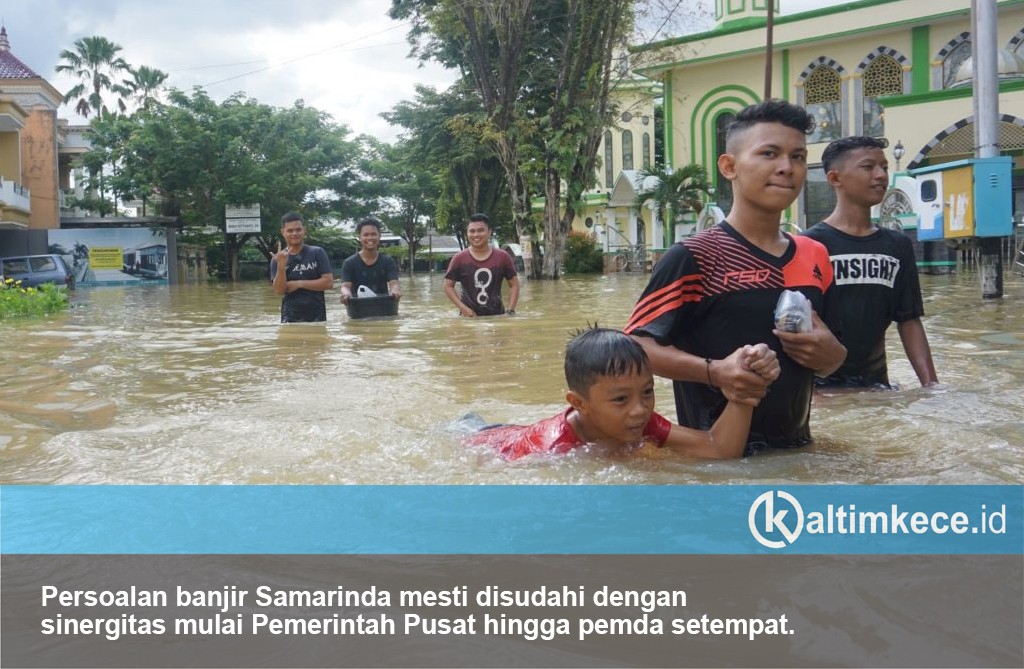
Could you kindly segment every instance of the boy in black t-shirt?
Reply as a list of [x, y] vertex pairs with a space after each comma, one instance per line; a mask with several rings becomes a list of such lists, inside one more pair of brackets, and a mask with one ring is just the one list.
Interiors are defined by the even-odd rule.
[[346, 305], [354, 296], [358, 296], [360, 286], [364, 286], [377, 296], [390, 295], [396, 300], [400, 299], [399, 269], [395, 260], [389, 256], [380, 253], [380, 245], [382, 225], [380, 219], [368, 217], [361, 220], [356, 226], [355, 231], [360, 243], [360, 250], [345, 260], [341, 269], [341, 302]]
[[[804, 109], [777, 99], [743, 109], [726, 131], [726, 152], [717, 161], [722, 175], [733, 183], [734, 203], [725, 223], [672, 246], [655, 266], [649, 284], [637, 302], [626, 328], [647, 351], [654, 373], [673, 379], [679, 425], [707, 430], [730, 400], [755, 405], [746, 451], [764, 447], [795, 447], [810, 442], [809, 417], [814, 375], [827, 376], [839, 367], [847, 353], [825, 323], [835, 324], [831, 300], [825, 297], [833, 281], [826, 248], [808, 238], [791, 236], [780, 231], [781, 213], [797, 198], [806, 177], [806, 136], [815, 121]], [[814, 310], [812, 332], [786, 333], [773, 328], [775, 306], [783, 289], [799, 290], [810, 300]], [[768, 394], [768, 381], [742, 366], [743, 345], [764, 343], [777, 352], [782, 372]]]
[[270, 276], [276, 294], [282, 296], [281, 323], [326, 321], [326, 305], [324, 293], [333, 287], [333, 271], [328, 257], [323, 248], [305, 244], [306, 232], [301, 215], [295, 212], [289, 212], [282, 217], [281, 234], [288, 246], [282, 249], [279, 241], [277, 252], [271, 255]]
[[828, 182], [837, 194], [837, 206], [824, 221], [810, 228], [805, 234], [827, 246], [832, 264], [836, 294], [840, 303], [844, 343], [850, 351], [843, 366], [818, 384], [860, 387], [889, 387], [885, 349], [885, 331], [894, 320], [906, 353], [923, 387], [937, 383], [937, 377], [927, 338], [921, 320], [923, 306], [914, 252], [910, 239], [901, 233], [876, 227], [871, 220], [871, 207], [882, 202], [889, 185], [888, 164], [883, 150], [889, 144], [884, 140], [861, 135], [833, 141], [824, 151], [822, 161]]

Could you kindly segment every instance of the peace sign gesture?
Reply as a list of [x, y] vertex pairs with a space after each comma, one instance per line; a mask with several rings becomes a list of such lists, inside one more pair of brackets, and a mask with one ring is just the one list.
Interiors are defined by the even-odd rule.
[[279, 271], [283, 268], [287, 268], [287, 263], [289, 255], [289, 252], [287, 248], [282, 249], [280, 239], [277, 245], [277, 250], [274, 256]]

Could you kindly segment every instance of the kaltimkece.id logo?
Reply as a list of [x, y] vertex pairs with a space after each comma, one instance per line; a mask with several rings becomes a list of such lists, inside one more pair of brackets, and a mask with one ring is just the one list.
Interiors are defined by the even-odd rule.
[[855, 504], [826, 504], [824, 509], [805, 511], [799, 500], [793, 495], [783, 490], [771, 490], [761, 494], [752, 502], [748, 515], [748, 523], [751, 534], [763, 546], [777, 550], [792, 545], [804, 534], [815, 535], [933, 535], [1006, 534], [1006, 504], [990, 509], [983, 503], [976, 511], [943, 511], [903, 510], [896, 502], [876, 509], [860, 510]]

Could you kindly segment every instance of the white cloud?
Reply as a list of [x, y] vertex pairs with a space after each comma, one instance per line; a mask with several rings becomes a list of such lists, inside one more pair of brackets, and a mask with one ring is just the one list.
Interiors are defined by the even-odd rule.
[[[196, 0], [164, 0], [160, 2], [139, 2], [132, 0], [36, 0], [31, 3], [6, 3], [3, 16], [14, 54], [61, 91], [69, 90], [76, 81], [54, 73], [61, 49], [70, 48], [76, 38], [99, 34], [122, 46], [125, 59], [132, 65], [148, 65], [170, 73], [169, 84], [186, 91], [200, 84], [218, 101], [239, 90], [271, 106], [290, 106], [297, 99], [326, 112], [358, 134], [366, 133], [391, 141], [399, 132], [378, 116], [403, 99], [412, 99], [417, 82], [444, 89], [457, 75], [432, 63], [423, 67], [407, 57], [406, 26], [387, 17], [388, 0], [291, 0], [258, 0], [215, 2]], [[781, 13], [794, 13], [836, 4], [841, 0], [782, 0]], [[79, 123], [82, 119], [65, 106], [60, 114]]]
[[[297, 0], [287, 4], [274, 0], [256, 0], [213, 3], [196, 0], [166, 0], [161, 3], [141, 3], [124, 0], [64, 0], [37, 0], [29, 10], [26, 3], [5, 10], [4, 20], [14, 54], [63, 92], [77, 82], [54, 72], [61, 49], [70, 48], [76, 38], [100, 34], [123, 47], [122, 55], [131, 65], [148, 65], [170, 73], [168, 84], [186, 91], [199, 84], [216, 100], [240, 91], [268, 105], [289, 106], [300, 98], [351, 128], [354, 134], [365, 133], [392, 140], [398, 131], [378, 116], [414, 94], [414, 84], [421, 83], [442, 88], [454, 81], [456, 74], [432, 64], [423, 67], [407, 58], [406, 25], [386, 17], [389, 3], [378, 0], [331, 2], [324, 0]], [[78, 121], [83, 120], [65, 106], [60, 115]]]

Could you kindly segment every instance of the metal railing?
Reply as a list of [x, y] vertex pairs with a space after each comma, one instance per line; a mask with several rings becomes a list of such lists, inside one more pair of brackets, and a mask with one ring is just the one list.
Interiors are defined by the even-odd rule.
[[630, 245], [615, 247], [616, 251], [614, 258], [614, 266], [617, 272], [638, 273], [642, 273], [646, 271], [648, 258], [647, 250], [643, 244]]
[[26, 211], [30, 211], [31, 201], [30, 190], [17, 182], [0, 177], [0, 199], [3, 199], [7, 205], [20, 208]]

